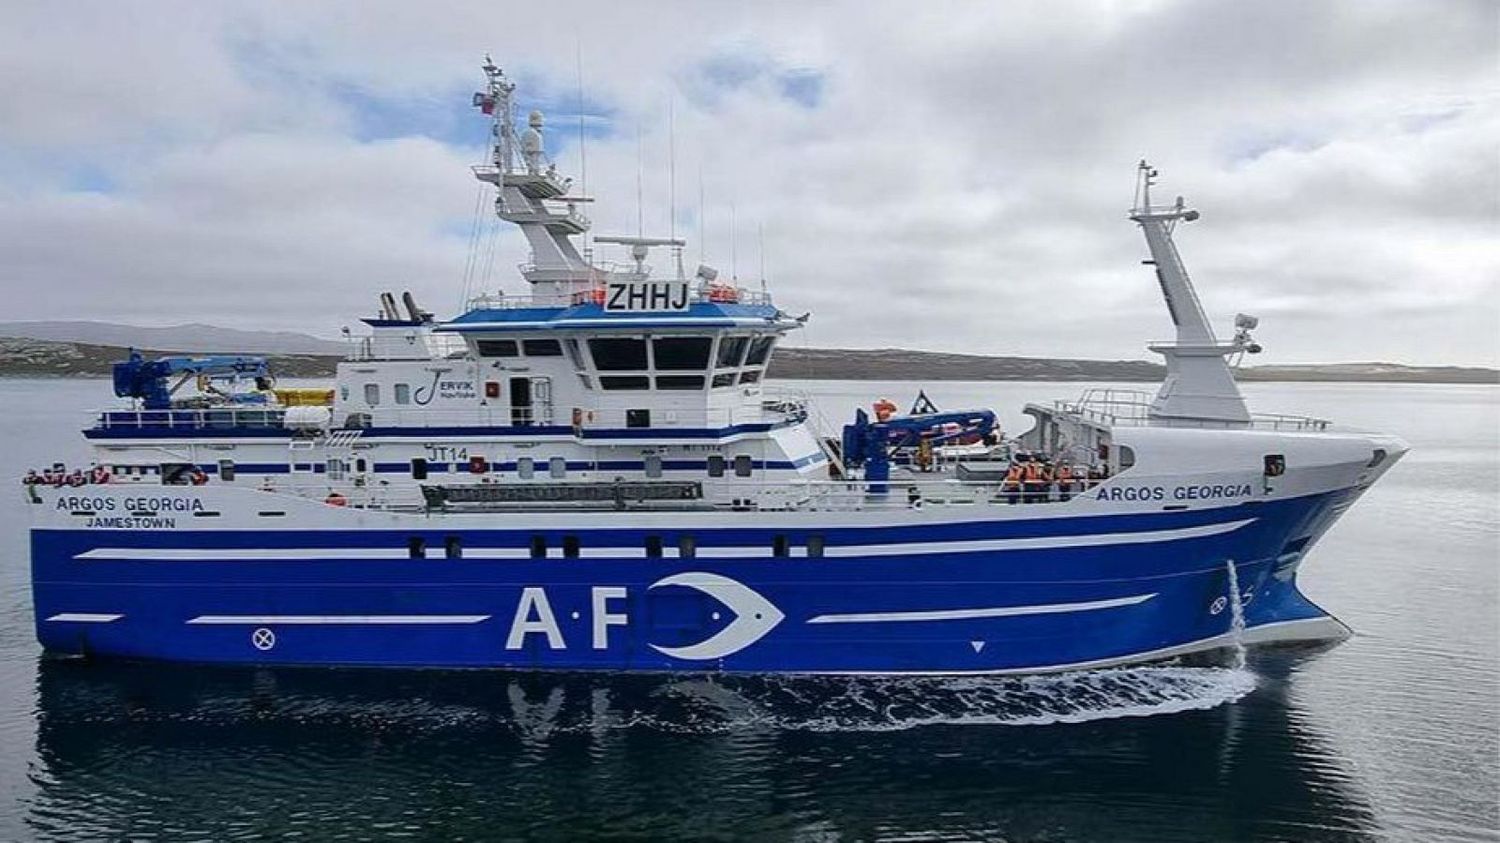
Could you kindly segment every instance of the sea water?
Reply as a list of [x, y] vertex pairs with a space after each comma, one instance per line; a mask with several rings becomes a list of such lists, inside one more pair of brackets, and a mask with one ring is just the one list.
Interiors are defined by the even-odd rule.
[[[1407, 437], [1415, 449], [1310, 552], [1301, 576], [1308, 595], [1355, 628], [1356, 637], [1338, 647], [1232, 651], [1223, 659], [1030, 677], [648, 677], [417, 671], [263, 670], [44, 661], [35, 646], [26, 583], [26, 513], [18, 490], [0, 509], [6, 565], [0, 597], [0, 839], [523, 838], [577, 839], [604, 834], [695, 839], [1491, 840], [1500, 824], [1500, 677], [1496, 564], [1500, 543], [1500, 388], [1477, 386], [1251, 384], [1245, 389], [1256, 410], [1309, 413]], [[45, 462], [86, 460], [78, 429], [109, 389], [102, 381], [0, 381], [0, 479]], [[838, 423], [879, 396], [905, 403], [922, 387], [944, 408], [993, 406], [1011, 434], [1024, 429], [1023, 402], [1075, 397], [1082, 384], [805, 382], [823, 415]], [[1235, 571], [1226, 569], [1231, 633], [1241, 623]]]

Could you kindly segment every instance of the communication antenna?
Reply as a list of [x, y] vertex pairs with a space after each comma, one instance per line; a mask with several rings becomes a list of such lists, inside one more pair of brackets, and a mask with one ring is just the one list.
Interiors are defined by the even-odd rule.
[[637, 126], [637, 211], [638, 224], [637, 237], [643, 237], [643, 138], [641, 126], [638, 121]]
[[698, 263], [702, 266], [705, 262], [706, 238], [706, 213], [704, 183], [702, 162], [700, 158], [698, 169], [698, 236], [699, 250]]
[[732, 201], [730, 205], [731, 217], [731, 279], [737, 282], [737, 241], [736, 206]]
[[764, 233], [764, 227], [763, 223], [758, 223], [757, 227], [758, 231], [759, 271], [761, 292], [765, 294], [767, 283], [766, 279], [765, 260]]
[[[675, 92], [669, 92], [669, 105], [668, 112], [669, 134], [669, 238], [676, 242], [675, 169]], [[676, 267], [677, 279], [681, 281], [685, 277], [682, 258], [682, 246], [673, 246], [673, 251]]]
[[[581, 34], [575, 29], [575, 48], [577, 87], [578, 133], [580, 157], [581, 194], [588, 197], [586, 140], [584, 103], [584, 91]], [[592, 270], [592, 240], [591, 233], [587, 228], [584, 232], [584, 254], [585, 262]]]

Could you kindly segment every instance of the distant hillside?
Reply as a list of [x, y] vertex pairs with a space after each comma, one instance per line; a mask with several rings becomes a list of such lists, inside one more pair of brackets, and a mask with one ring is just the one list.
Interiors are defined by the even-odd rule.
[[[770, 375], [790, 379], [904, 380], [1013, 380], [1158, 382], [1165, 376], [1163, 365], [1144, 361], [1113, 361], [983, 356], [890, 349], [871, 350], [784, 348], [775, 353]], [[1235, 371], [1241, 381], [1355, 381], [1378, 382], [1500, 383], [1500, 372], [1494, 369], [1439, 366], [1431, 367], [1383, 363], [1352, 363], [1257, 366], [1245, 367]]]
[[1146, 381], [1161, 380], [1164, 369], [1159, 365], [1143, 361], [1112, 361], [985, 356], [890, 349], [871, 350], [821, 349], [786, 347], [777, 351], [772, 361], [770, 376], [791, 379], [917, 380], [1050, 380], [1073, 381]]
[[[773, 358], [770, 376], [785, 379], [871, 380], [1007, 380], [1030, 381], [1158, 382], [1165, 372], [1160, 365], [1141, 361], [1110, 361], [979, 356], [900, 350], [854, 350], [783, 348]], [[0, 377], [110, 376], [111, 364], [127, 357], [128, 349], [117, 345], [0, 337]], [[1239, 370], [1238, 376], [1245, 381], [1360, 381], [1500, 384], [1500, 373], [1493, 369], [1450, 367], [1418, 367], [1379, 363], [1262, 366]], [[332, 354], [266, 353], [274, 372], [286, 377], [330, 377], [343, 356], [340, 344], [332, 343], [340, 352]], [[218, 346], [217, 352], [263, 354], [258, 349]], [[151, 357], [182, 351], [147, 346], [142, 352]]]
[[203, 353], [304, 354], [342, 355], [347, 350], [344, 343], [292, 332], [246, 331], [195, 323], [164, 327], [143, 327], [91, 321], [30, 321], [26, 322], [0, 322], [0, 336], [104, 346], [147, 348], [179, 352]]
[[[109, 377], [114, 363], [128, 357], [128, 349], [116, 346], [46, 341], [24, 338], [0, 337], [0, 376], [19, 377]], [[343, 357], [296, 354], [267, 355], [273, 372], [283, 377], [326, 377], [333, 375], [335, 364]], [[149, 358], [181, 352], [175, 350], [140, 350]]]

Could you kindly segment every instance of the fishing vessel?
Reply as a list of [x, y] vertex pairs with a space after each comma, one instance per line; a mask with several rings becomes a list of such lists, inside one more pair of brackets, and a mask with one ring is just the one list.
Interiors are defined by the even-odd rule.
[[[493, 187], [498, 218], [521, 229], [532, 254], [520, 270], [528, 295], [485, 294], [452, 319], [438, 320], [409, 295], [384, 294], [329, 388], [277, 389], [264, 359], [243, 356], [130, 358], [114, 368], [117, 399], [84, 430], [96, 461], [76, 471], [58, 463], [27, 476], [36, 635], [49, 654], [211, 663], [794, 673], [999, 673], [1056, 671], [1163, 659], [1228, 644], [1340, 638], [1348, 629], [1300, 593], [1297, 572], [1316, 541], [1407, 449], [1400, 440], [1301, 417], [1252, 415], [1233, 378], [1231, 363], [1255, 350], [1255, 317], [1239, 315], [1231, 340], [1216, 337], [1173, 242], [1176, 227], [1199, 216], [1183, 202], [1152, 204], [1157, 172], [1142, 161], [1131, 220], [1140, 227], [1177, 336], [1151, 345], [1168, 371], [1156, 394], [1092, 389], [1077, 400], [1026, 406], [1034, 426], [1015, 437], [999, 430], [992, 410], [941, 411], [926, 400], [907, 413], [885, 401], [834, 431], [803, 395], [770, 386], [765, 373], [779, 341], [803, 325], [763, 291], [740, 288], [706, 265], [686, 272], [680, 237], [592, 237], [593, 245], [628, 249], [628, 262], [606, 266], [574, 240], [590, 231], [584, 197], [547, 157], [540, 112], [518, 125], [514, 84], [490, 61], [474, 105], [491, 120], [493, 143], [475, 178]], [[669, 250], [673, 266], [659, 275], [646, 263], [652, 250]]]

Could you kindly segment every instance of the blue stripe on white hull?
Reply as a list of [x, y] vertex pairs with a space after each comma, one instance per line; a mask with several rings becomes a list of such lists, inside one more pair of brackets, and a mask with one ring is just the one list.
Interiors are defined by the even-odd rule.
[[[770, 557], [771, 528], [733, 528], [704, 536], [696, 558], [645, 558], [640, 549], [644, 531], [574, 529], [591, 553], [574, 558], [531, 558], [523, 552], [531, 531], [463, 530], [464, 558], [405, 559], [406, 531], [285, 530], [160, 532], [39, 530], [33, 533], [33, 578], [40, 640], [51, 652], [201, 662], [580, 669], [793, 672], [1002, 672], [1128, 661], [1222, 640], [1230, 625], [1225, 560], [1235, 559], [1251, 628], [1325, 617], [1295, 587], [1295, 557], [1283, 550], [1346, 496], [1335, 494], [1216, 510], [998, 525], [994, 522], [829, 530], [825, 557]], [[438, 555], [452, 529], [423, 532]]]

